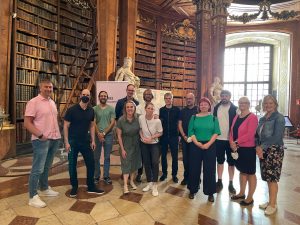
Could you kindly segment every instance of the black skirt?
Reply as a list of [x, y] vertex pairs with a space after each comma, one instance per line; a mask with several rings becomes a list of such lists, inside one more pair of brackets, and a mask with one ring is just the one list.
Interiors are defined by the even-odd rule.
[[237, 151], [239, 155], [238, 159], [236, 160], [235, 161], [235, 165], [238, 170], [242, 173], [252, 175], [256, 173], [256, 151], [255, 147], [239, 147]]

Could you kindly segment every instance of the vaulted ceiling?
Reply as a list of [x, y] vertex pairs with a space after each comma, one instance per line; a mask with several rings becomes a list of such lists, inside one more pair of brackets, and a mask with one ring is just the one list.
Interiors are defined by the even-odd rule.
[[[146, 9], [154, 13], [165, 15], [172, 15], [182, 17], [194, 17], [196, 9], [191, 0], [138, 0], [141, 7]], [[228, 11], [232, 14], [241, 14], [245, 12], [252, 13], [258, 9], [258, 3], [263, 0], [233, 0], [233, 1]], [[296, 10], [295, 5], [300, 8], [300, 0], [269, 0], [274, 8], [279, 11], [286, 10]]]

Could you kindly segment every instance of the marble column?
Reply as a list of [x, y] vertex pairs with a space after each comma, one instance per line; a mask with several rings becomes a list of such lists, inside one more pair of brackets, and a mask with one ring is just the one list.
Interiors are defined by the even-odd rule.
[[98, 72], [94, 80], [112, 80], [114, 79], [116, 64], [116, 59], [117, 37], [117, 31], [118, 9], [118, 0], [97, 0], [97, 17], [98, 39], [98, 53], [99, 67]]

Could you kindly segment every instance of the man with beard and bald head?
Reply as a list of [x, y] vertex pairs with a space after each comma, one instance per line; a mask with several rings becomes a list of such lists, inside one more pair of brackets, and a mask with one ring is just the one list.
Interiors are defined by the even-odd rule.
[[184, 170], [184, 178], [181, 183], [181, 185], [187, 185], [188, 181], [189, 172], [189, 162], [188, 164], [189, 156], [189, 148], [190, 144], [187, 142], [188, 136], [188, 127], [190, 119], [192, 116], [198, 113], [198, 108], [195, 104], [195, 95], [192, 93], [188, 93], [186, 96], [186, 107], [185, 107], [180, 111], [179, 118], [178, 127], [181, 137], [182, 147], [182, 151]]
[[101, 171], [100, 170], [100, 161], [102, 146], [104, 150], [104, 166], [103, 179], [106, 184], [111, 184], [112, 182], [109, 176], [110, 162], [110, 154], [112, 149], [113, 141], [113, 135], [112, 130], [115, 124], [115, 111], [113, 107], [107, 104], [108, 97], [108, 93], [105, 91], [100, 91], [98, 95], [99, 101], [101, 103], [93, 107], [95, 113], [96, 133], [96, 149], [94, 153], [95, 163], [95, 183], [99, 183], [100, 175]]
[[105, 192], [97, 188], [94, 183], [94, 172], [95, 168], [93, 151], [95, 150], [95, 133], [94, 112], [93, 108], [89, 106], [90, 98], [90, 92], [87, 88], [81, 91], [80, 102], [69, 108], [66, 113], [64, 119], [64, 136], [65, 148], [68, 154], [69, 166], [69, 172], [72, 189], [70, 193], [70, 197], [76, 197], [78, 188], [77, 169], [77, 163], [78, 153], [80, 152], [84, 159], [87, 170], [87, 178], [86, 182], [87, 186], [87, 193], [103, 194]]
[[222, 90], [220, 94], [221, 100], [214, 108], [213, 115], [218, 118], [221, 134], [217, 137], [216, 144], [217, 168], [218, 179], [216, 188], [217, 193], [221, 191], [223, 187], [222, 179], [223, 169], [224, 171], [225, 154], [226, 152], [226, 157], [228, 165], [229, 180], [229, 184], [228, 189], [230, 194], [236, 194], [236, 191], [233, 185], [234, 169], [235, 169], [234, 164], [234, 160], [231, 155], [231, 150], [229, 142], [229, 132], [234, 118], [236, 114], [237, 108], [230, 100], [232, 94], [227, 90]]

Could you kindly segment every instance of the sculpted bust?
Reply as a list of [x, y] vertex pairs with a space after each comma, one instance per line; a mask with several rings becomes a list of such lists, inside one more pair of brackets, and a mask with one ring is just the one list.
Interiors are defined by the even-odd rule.
[[210, 96], [211, 94], [212, 101], [214, 104], [214, 105], [218, 103], [220, 100], [220, 94], [223, 89], [223, 87], [221, 83], [221, 81], [219, 77], [215, 77], [214, 81], [212, 85], [209, 90]]
[[116, 72], [115, 80], [118, 81], [128, 81], [130, 85], [131, 84], [135, 85], [136, 89], [138, 89], [140, 85], [140, 81], [139, 77], [134, 74], [131, 70], [132, 63], [132, 59], [129, 57], [125, 57], [124, 59], [124, 63], [122, 67], [118, 69], [117, 74]]

